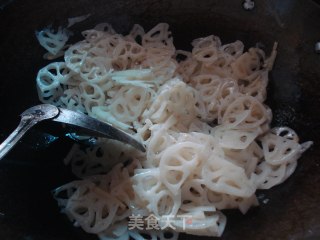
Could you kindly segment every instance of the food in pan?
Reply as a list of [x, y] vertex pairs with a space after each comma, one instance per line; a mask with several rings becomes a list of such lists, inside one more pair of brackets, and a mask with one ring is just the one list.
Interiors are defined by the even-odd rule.
[[[96, 234], [102, 239], [177, 239], [179, 231], [196, 235], [221, 236], [227, 222], [222, 210], [237, 208], [245, 214], [250, 207], [259, 205], [255, 192], [259, 189], [268, 189], [285, 181], [294, 171], [302, 153], [311, 146], [312, 142], [299, 143], [299, 139], [294, 130], [282, 126], [271, 129], [272, 111], [265, 103], [268, 75], [276, 56], [276, 43], [269, 57], [259, 47], [252, 47], [245, 51], [241, 40], [223, 45], [219, 37], [213, 35], [193, 40], [191, 51], [176, 50], [168, 24], [160, 23], [147, 32], [139, 25], [134, 25], [128, 35], [117, 34], [109, 24], [99, 24], [95, 28], [83, 32], [84, 40], [71, 45], [64, 53], [64, 61], [50, 63], [39, 71], [36, 82], [40, 101], [82, 112], [118, 127], [131, 134], [146, 145], [146, 154], [131, 147], [110, 139], [98, 139], [96, 145], [88, 148], [75, 144], [65, 160], [79, 179], [54, 190], [54, 196], [62, 210], [76, 226], [83, 228], [86, 232]], [[64, 49], [60, 44], [54, 54]]]

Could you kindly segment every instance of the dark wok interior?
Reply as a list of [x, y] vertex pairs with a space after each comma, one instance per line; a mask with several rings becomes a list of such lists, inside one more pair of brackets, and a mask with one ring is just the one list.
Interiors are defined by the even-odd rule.
[[[279, 41], [278, 56], [270, 78], [268, 103], [273, 110], [274, 115], [273, 126], [286, 125], [296, 130], [303, 141], [314, 140], [314, 146], [302, 156], [295, 173], [285, 183], [270, 190], [259, 192], [260, 206], [250, 210], [244, 217], [239, 211], [227, 211], [228, 223], [222, 238], [230, 240], [243, 239], [320, 239], [320, 150], [318, 146], [320, 133], [320, 54], [316, 54], [314, 50], [315, 43], [320, 40], [320, 1], [281, 0], [257, 1], [253, 11], [245, 11], [240, 0], [204, 0], [200, 1], [190, 0], [96, 0], [92, 1], [80, 0], [58, 1], [38, 0], [0, 0], [0, 123], [0, 141], [3, 141], [19, 122], [19, 114], [27, 108], [38, 103], [35, 85], [35, 78], [38, 70], [47, 63], [41, 56], [46, 52], [37, 42], [34, 32], [50, 24], [57, 26], [66, 23], [67, 18], [92, 13], [91, 18], [73, 27], [74, 32], [79, 32], [72, 38], [79, 39], [81, 30], [93, 27], [96, 23], [105, 22], [111, 23], [117, 31], [125, 33], [134, 23], [138, 23], [148, 29], [160, 22], [166, 22], [170, 24], [176, 47], [183, 49], [190, 49], [190, 41], [195, 38], [212, 34], [219, 35], [224, 43], [240, 39], [248, 46], [252, 46], [259, 42], [265, 46], [265, 50], [269, 52], [274, 41]], [[46, 148], [41, 145], [41, 138], [33, 145], [34, 136], [29, 136], [0, 162], [0, 239], [51, 240], [95, 239], [72, 227], [64, 215], [60, 214], [50, 192], [54, 188], [75, 178], [61, 162], [73, 142], [63, 137]], [[191, 236], [182, 235], [180, 239], [210, 239]]]

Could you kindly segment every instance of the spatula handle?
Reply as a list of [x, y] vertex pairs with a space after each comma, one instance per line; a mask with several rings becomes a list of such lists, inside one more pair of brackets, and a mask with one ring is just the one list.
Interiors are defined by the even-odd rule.
[[22, 117], [20, 122], [18, 126], [7, 138], [4, 142], [0, 144], [0, 161], [15, 145], [24, 135], [29, 129], [37, 123], [32, 115], [28, 115]]

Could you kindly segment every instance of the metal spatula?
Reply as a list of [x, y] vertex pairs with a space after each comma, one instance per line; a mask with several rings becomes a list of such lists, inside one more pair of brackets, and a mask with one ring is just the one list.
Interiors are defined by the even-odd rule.
[[35, 106], [28, 109], [21, 114], [21, 120], [18, 126], [0, 146], [0, 161], [13, 147], [24, 135], [29, 129], [38, 123], [46, 120], [58, 122], [63, 123], [76, 127], [80, 130], [82, 135], [110, 138], [129, 144], [143, 152], [145, 151], [145, 147], [131, 136], [123, 131], [115, 127], [110, 124], [102, 122], [98, 120], [81, 113], [57, 107], [53, 105], [47, 104], [43, 104]]

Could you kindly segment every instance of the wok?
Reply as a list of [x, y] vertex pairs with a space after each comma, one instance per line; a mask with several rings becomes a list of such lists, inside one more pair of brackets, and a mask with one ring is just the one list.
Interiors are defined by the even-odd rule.
[[[73, 36], [74, 40], [80, 39], [80, 30], [92, 28], [96, 23], [105, 22], [111, 23], [117, 31], [126, 33], [134, 23], [138, 23], [148, 29], [160, 22], [166, 22], [170, 24], [176, 46], [181, 49], [190, 49], [190, 41], [195, 38], [212, 34], [219, 35], [224, 43], [240, 39], [248, 47], [260, 42], [268, 53], [274, 41], [279, 41], [278, 54], [274, 69], [270, 75], [267, 104], [273, 109], [274, 117], [273, 126], [286, 125], [296, 130], [303, 141], [313, 140], [315, 145], [301, 157], [296, 171], [285, 183], [270, 190], [258, 192], [260, 206], [243, 215], [237, 211], [227, 211], [228, 223], [221, 239], [320, 239], [320, 150], [318, 146], [320, 133], [320, 55], [314, 52], [315, 42], [320, 41], [320, 12], [319, 1], [282, 0], [256, 1], [256, 7], [251, 11], [245, 11], [242, 7], [242, 2], [238, 0], [204, 0], [200, 1], [192, 0], [95, 0], [89, 1], [81, 0], [57, 1], [39, 0], [0, 0], [0, 7], [0, 138], [1, 142], [14, 129], [19, 120], [18, 115], [27, 108], [39, 103], [35, 86], [35, 78], [38, 70], [48, 63], [41, 57], [45, 52], [37, 42], [34, 32], [50, 24], [59, 25], [64, 24], [68, 18], [91, 13], [91, 17], [85, 21], [74, 26], [73, 30], [78, 33]], [[60, 214], [50, 192], [54, 188], [75, 178], [63, 164], [62, 160], [73, 142], [62, 138], [44, 148], [38, 146], [39, 142], [22, 141], [0, 164], [0, 239], [53, 240], [94, 239], [92, 236], [72, 227], [64, 215]], [[208, 238], [182, 235], [180, 239], [210, 239]]]

